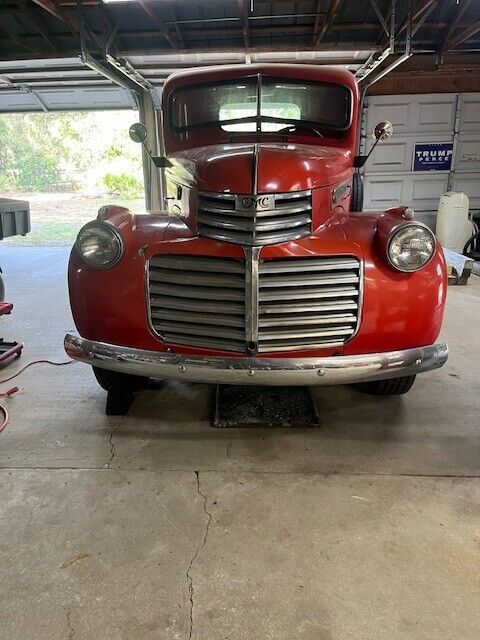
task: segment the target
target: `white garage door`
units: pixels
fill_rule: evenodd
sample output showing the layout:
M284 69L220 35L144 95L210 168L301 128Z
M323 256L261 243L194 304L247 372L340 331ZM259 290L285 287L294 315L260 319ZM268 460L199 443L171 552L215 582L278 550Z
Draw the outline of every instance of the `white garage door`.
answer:
M363 122L362 153L369 150L373 142L370 134L375 124L383 120L390 120L394 127L394 134L389 140L379 144L366 164L364 171L364 210L381 210L397 204L406 204L413 207L419 218L433 225L440 197L448 189L465 192L469 196L471 209L480 210L480 93L404 95L394 96L374 96L367 99ZM423 165L414 162L415 145L418 154L438 153L439 148L444 155L450 148L452 153L452 170L421 170Z

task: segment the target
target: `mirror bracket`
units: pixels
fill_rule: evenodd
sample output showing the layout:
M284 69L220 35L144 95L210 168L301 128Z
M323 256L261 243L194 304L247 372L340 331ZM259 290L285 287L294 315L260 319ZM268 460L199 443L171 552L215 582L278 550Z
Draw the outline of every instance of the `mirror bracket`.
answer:
M355 168L360 168L364 166L368 157L367 155L358 155L354 157L353 166Z
M152 161L157 168L167 168L172 166L171 162L165 157L163 156L151 156Z

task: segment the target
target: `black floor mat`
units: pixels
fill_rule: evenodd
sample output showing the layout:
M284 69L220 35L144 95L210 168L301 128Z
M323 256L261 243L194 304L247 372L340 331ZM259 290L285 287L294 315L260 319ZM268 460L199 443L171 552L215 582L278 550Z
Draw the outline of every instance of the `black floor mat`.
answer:
M319 423L316 407L308 387L278 387L217 385L215 395L215 407L213 419L213 426L227 428L249 426L262 426L303 427L307 426L318 427Z

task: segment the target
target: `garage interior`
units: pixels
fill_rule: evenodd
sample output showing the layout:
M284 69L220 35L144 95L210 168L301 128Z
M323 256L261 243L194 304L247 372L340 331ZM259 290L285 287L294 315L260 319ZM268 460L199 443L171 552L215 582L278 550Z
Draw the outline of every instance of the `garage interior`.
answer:
M10 418L0 437L0 637L7 639L234 639L370 640L477 639L480 622L480 438L479 434L480 278L473 272L465 286L449 286L442 336L451 352L445 367L418 377L414 388L405 397L379 398L367 396L349 386L311 387L318 412L318 428L277 426L214 428L211 424L215 387L172 380L137 394L126 416L105 416L105 396L86 364L36 364L16 375L31 361L66 363L63 336L76 330L69 306L66 274L70 247L14 247L1 244L0 259L7 299L15 304L12 315L2 317L2 334L24 342L23 355L0 371L1 394L18 385L16 394L1 400ZM447 190L467 193L472 214L480 209L480 11L477 0L283 0L239 2L164 0L5 0L0 7L0 113L127 109L147 128L147 144L154 154L162 155L163 143L157 127L162 87L169 74L182 70L233 64L278 63L332 65L351 71L359 81L362 99L360 152L369 152L374 124L390 119L395 131L363 167L364 212L405 204L414 208L417 219L434 229L439 200ZM412 160L415 143L452 143L452 166L440 171L416 172ZM162 210L166 187L161 172L152 172L144 151L145 210Z

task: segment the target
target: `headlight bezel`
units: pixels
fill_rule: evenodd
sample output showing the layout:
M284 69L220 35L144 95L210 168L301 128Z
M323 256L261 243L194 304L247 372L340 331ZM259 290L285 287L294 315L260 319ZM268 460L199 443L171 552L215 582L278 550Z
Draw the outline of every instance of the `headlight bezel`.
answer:
M88 266L99 271L112 268L122 259L125 249L125 242L123 236L116 226L110 222L105 220L93 220L83 226L78 233L75 243L75 248L82 261ZM106 231L110 234L117 246L116 256L106 264L100 264L93 262L86 257L81 248L81 236L83 232L98 229Z
M426 267L432 260L436 252L437 242L435 235L431 229L426 225L417 221L398 224L392 229L388 237L386 245L386 257L389 265L394 269L402 273L414 273ZM409 230L413 228L420 229L428 235L432 241L432 250L428 259L428 260L419 266L408 268L398 266L391 257L391 248L394 241L399 234L406 230Z

